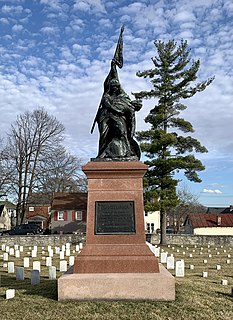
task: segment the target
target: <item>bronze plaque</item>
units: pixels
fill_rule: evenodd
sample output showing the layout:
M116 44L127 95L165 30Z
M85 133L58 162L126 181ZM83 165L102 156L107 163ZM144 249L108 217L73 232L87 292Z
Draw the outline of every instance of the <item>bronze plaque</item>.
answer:
M135 220L134 201L97 201L95 211L95 234L135 234Z

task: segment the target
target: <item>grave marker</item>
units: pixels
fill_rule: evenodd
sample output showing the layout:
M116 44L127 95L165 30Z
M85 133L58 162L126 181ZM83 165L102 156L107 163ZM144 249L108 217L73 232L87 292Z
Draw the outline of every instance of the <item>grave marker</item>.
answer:
M29 268L29 260L30 262L29 258L30 257L24 257L24 268Z
M32 270L30 274L31 284L32 285L36 285L40 283L40 274L39 270Z
M6 292L6 299L11 299L15 297L15 289L7 289Z
M16 267L16 280L19 281L23 281L24 279L24 268L22 267Z
M65 260L61 260L60 263L60 272L66 272L67 270L67 261Z
M41 266L40 261L33 261L33 270L38 270L40 273L41 269Z
M14 262L8 262L8 273L14 273Z
M175 261L173 256L168 256L167 259L167 269L174 269L175 265Z
M177 277L184 277L184 260L178 260L177 262L176 260L176 264L175 275Z
M49 279L52 280L56 280L56 267L54 266L50 266L49 269Z

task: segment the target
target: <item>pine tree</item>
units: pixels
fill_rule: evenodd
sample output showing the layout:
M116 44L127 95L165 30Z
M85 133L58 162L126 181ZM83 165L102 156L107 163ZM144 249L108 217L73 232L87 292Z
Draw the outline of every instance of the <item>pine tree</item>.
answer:
M148 160L144 162L150 167L145 177L145 210L148 211L159 209L161 213L161 244L166 244L166 212L169 208L177 206L178 200L175 190L179 181L173 177L176 172L183 171L185 176L191 181L198 182L202 182L197 173L205 169L200 160L196 159L194 153L199 152L203 153L208 151L198 140L187 134L194 132L192 124L184 119L179 117L180 112L188 108L183 104L183 100L189 98L202 91L214 80L214 77L202 82L198 82L191 85L197 78L197 73L200 66L200 60L190 62L190 50L186 41L182 41L178 45L173 39L167 42L157 41L154 42L157 53L152 60L155 68L141 72L137 72L137 76L151 79L150 80L154 88L149 91L142 91L134 94L137 99L146 99L157 98L157 103L150 111L144 122L151 124L148 130L137 132L137 138L140 143L141 148ZM160 201L150 201L156 197ZM179 135L180 131L184 135Z

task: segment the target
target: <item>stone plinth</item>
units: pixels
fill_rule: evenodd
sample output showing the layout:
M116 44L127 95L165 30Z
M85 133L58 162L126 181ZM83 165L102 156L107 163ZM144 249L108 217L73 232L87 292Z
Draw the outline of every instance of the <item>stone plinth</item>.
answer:
M154 273L159 272L159 268L157 260L146 244L145 236L144 215L143 190L143 182L142 178L147 170L147 166L140 162L90 162L82 168L88 179L88 197L87 218L86 245L79 255L75 258L74 273ZM96 212L96 203L100 201L130 201L134 203L135 223L135 233L131 234L95 234Z
M161 271L157 273L93 273L95 274L87 273L83 274L73 273L72 268L58 279L58 300L80 300L78 301L87 300L102 300L106 301L111 300L147 300L170 301L175 300L175 278L167 271L163 265L159 265Z

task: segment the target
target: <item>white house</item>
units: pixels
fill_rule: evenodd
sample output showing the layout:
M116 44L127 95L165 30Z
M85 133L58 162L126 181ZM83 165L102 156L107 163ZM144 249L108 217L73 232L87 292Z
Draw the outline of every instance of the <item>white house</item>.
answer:
M160 211L148 211L150 212L145 212L144 215L145 229L147 233L152 233L156 232L157 229L160 229Z
M11 229L11 219L7 211L7 209L5 205L0 205L0 229Z
M184 223L186 233L197 235L233 235L233 214L189 214Z

